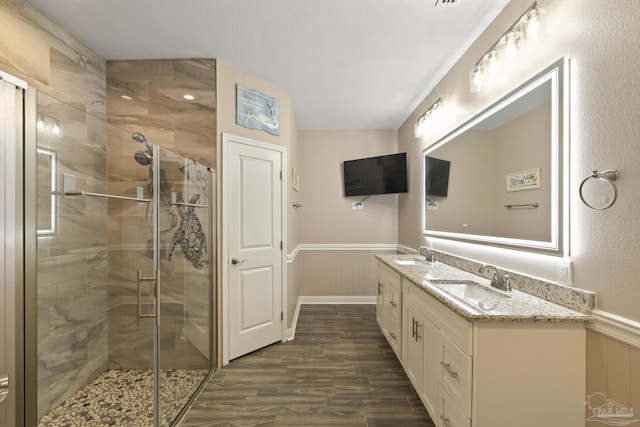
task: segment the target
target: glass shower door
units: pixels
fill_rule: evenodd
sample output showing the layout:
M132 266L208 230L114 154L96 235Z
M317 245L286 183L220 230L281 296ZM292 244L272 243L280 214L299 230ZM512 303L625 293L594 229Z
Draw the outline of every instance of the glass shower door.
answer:
M159 426L168 426L173 423L208 374L211 367L211 294L211 243L208 236L211 236L211 174L205 166L159 147L154 147L154 159L157 165L154 169L155 181L154 200L158 223L156 227L156 251L159 282L160 314L157 324L157 371Z

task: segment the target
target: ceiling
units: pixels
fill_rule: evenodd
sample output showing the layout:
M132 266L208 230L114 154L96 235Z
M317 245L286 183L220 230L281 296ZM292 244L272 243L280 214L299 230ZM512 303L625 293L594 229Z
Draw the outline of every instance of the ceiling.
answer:
M290 92L299 129L350 130L397 129L510 0L460 0L450 3L442 0L255 0L27 0L33 5L107 60L132 59L214 58L230 67Z

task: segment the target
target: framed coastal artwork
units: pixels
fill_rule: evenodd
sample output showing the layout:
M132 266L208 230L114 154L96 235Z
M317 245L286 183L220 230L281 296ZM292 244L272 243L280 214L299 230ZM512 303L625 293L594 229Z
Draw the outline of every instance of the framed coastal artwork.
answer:
M506 174L506 191L511 192L538 189L540 188L540 167Z

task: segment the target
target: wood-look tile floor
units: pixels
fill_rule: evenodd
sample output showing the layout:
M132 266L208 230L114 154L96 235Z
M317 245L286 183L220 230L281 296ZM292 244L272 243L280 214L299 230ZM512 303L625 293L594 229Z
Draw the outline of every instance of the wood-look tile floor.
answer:
M233 361L213 375L193 405L182 427L228 426L346 426L361 427L384 426L405 427L434 425L410 383L400 363L380 331L375 318L375 305L302 305L293 341L272 345Z

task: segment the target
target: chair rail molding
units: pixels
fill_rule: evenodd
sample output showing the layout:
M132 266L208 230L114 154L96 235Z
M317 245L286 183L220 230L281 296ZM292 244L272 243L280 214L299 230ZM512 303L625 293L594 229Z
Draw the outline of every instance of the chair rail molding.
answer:
M365 243L357 243L355 244L298 244L287 256L287 263L292 263L301 251L397 251L399 247L397 244L389 244L381 243L383 244Z
M640 349L640 322L625 318L602 310L594 309L591 314L594 320L587 325L589 329L627 344Z

